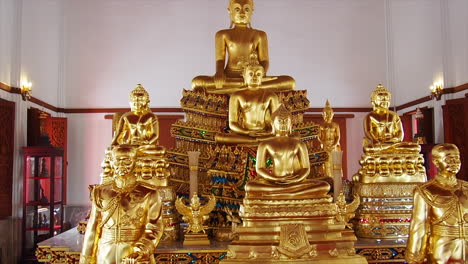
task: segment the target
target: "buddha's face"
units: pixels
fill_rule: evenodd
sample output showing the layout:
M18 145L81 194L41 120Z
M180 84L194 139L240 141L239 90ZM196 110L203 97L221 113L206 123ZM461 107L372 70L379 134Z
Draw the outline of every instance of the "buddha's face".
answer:
M324 121L328 123L330 123L332 120L334 115L333 111L329 110L326 110L322 113Z
M447 172L454 175L460 170L461 166L460 156L459 153L458 149L446 149L442 155L436 157L434 161L435 164L440 172Z
M248 24L250 23L251 15L253 11L253 1L251 0L230 0L230 5L229 3L228 11L230 14L231 21L235 24Z
M376 94L375 94L372 99L372 104L375 106L373 107L388 109L390 105L390 94L386 92L380 92Z
M264 70L262 66L255 66L253 67L247 67L244 72L244 81L248 87L255 87L255 88L260 86L262 82L262 78L264 74Z
M130 152L114 152L113 154L112 161L112 165L114 170L115 176L116 177L126 178L132 171L134 166L135 161L134 163L135 156L134 158L134 153Z
M149 102L146 96L140 95L135 95L137 96L133 96L130 100L130 104L131 110L133 112L140 112L147 108Z
M275 117L273 123L273 127L276 134L284 135L288 135L291 131L292 125L292 121L290 117L283 118L279 117Z

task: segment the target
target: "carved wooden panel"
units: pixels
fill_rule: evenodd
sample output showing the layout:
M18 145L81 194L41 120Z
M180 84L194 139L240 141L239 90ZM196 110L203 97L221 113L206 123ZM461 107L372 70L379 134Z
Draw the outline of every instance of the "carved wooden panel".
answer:
M467 173L468 162L467 153L468 155L467 142L468 138L467 129L468 122L467 121L468 115L465 113L468 109L468 99L466 98L447 100L445 105L443 106L444 128L444 142L456 144L460 151L460 156L462 164L460 171L457 175L457 177L464 180L468 180Z
M346 117L341 117L337 114L334 115L333 121L337 123L339 125L340 129L340 145L343 152L342 159L343 177L344 179L348 179L347 170L347 148L346 141L347 137L346 132ZM321 124L324 122L323 119L322 115L306 114L305 114L303 120L304 118L304 122L308 122L311 121L317 124Z
M0 219L11 216L12 210L12 188L13 166L14 137L15 103L1 99L0 100Z
M46 133L49 137L49 140L52 146L56 147L63 148L64 152L64 163L65 165L63 171L63 186L64 184L63 193L63 200L66 205L66 198L67 170L68 161L67 158L67 119L59 117L47 117L44 121L44 129Z

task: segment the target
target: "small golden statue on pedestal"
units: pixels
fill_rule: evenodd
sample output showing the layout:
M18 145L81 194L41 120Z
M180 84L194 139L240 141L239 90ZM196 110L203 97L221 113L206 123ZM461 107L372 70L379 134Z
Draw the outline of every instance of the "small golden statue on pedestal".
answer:
M291 132L291 113L282 105L272 114L274 137L264 141L258 145L256 168L257 175L255 179L250 179L245 187L246 193L241 209L242 225L236 228L239 239L232 242L228 247L228 258L220 262L229 264L234 263L367 263L362 256L355 255L354 244L356 237L351 229L346 229L344 220L349 213L346 206L333 203L331 198L328 194L330 185L323 181L306 179L310 171L310 165L306 145L298 139L290 136ZM271 158L271 164L267 162Z
M332 151L340 150L340 130L339 125L335 122L333 122L333 118L334 114L333 110L330 105L328 99L324 108L322 114L324 122L320 126L320 130L318 138L321 144L322 149L327 152L329 157L326 163L324 163L325 171L326 176L333 177L333 168Z
M128 145L120 145L112 148L111 157L112 155L111 165L113 169L113 181L98 185L92 189L91 195L92 205L91 214L87 226L80 258L80 264L92 263L101 264L112 264L133 261L133 263L154 263L153 253L163 233L164 229L161 214L161 199L158 191L155 186L138 182L134 171L137 154L135 147Z
M244 82L242 77L243 67L242 62L248 59L251 53L258 53L260 63L266 74L269 64L269 57L267 36L265 32L251 28L250 21L254 8L254 4L253 0L229 0L228 11L230 15L232 28L221 30L216 33L215 40L216 62L216 72L214 76L197 76L192 80L192 90L204 89L202 90L230 93L242 87ZM276 90L292 90L295 86L295 82L293 78L289 76L283 76L267 77L261 76L264 77L262 88L272 88Z
M417 263L423 263L427 257L427 263L467 263L468 259L468 182L455 178L461 166L459 149L454 144L441 144L433 147L432 151L433 161L438 170L438 172L435 178L422 185L415 188L414 195L414 204L410 232L406 252L406 259L410 264Z
M208 227L203 225L204 223L209 217L210 212L215 208L216 203L216 199L213 194L208 201L204 206L201 206L200 200L196 192L192 195L190 206L186 206L182 200L182 198L178 198L175 204L178 211L183 217L183 219L188 225L185 231L184 245L209 245L210 243L207 237L205 230Z
M363 148L364 154L360 159L361 168L357 174L353 176L354 186L354 192L361 197L361 205L357 212L355 229L358 236L369 238L391 238L404 237L408 236L409 223L411 219L410 211L412 206L412 194L414 187L426 181L426 177L423 157L420 153L420 145L410 142L403 142L403 130L401 120L397 114L389 109L391 93L379 84L372 93L371 98L373 109L364 119L364 131L366 136L363 141Z

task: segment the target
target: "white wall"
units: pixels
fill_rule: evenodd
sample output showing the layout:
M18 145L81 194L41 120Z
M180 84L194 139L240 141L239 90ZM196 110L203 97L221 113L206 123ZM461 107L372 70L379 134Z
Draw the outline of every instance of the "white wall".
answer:
M450 40L447 45L447 52L450 54L449 61L450 68L447 72L447 76L450 81L445 83L447 87L451 87L461 85L468 82L468 1L464 0L450 0L448 3L446 12L447 20L446 24L448 29L449 39Z
M21 52L21 79L33 82L33 96L52 105L59 107L63 107L62 99L58 100L62 95L61 76L62 66L62 48L63 34L62 29L63 21L62 0L23 0L22 21Z
M99 183L100 179L99 175L102 171L100 165L104 158L105 149L110 145L112 137L112 120L103 119L105 114L73 114L68 116L68 151L67 204L72 205L89 204L89 196L88 185Z
M90 0L68 1L65 8L66 24L66 85L67 89L66 108L106 107L127 107L128 93L139 81L148 89L152 98L152 105L164 107L179 106L182 88L189 88L193 77L202 74L214 74L214 36L216 31L228 27L227 1L193 0L168 1L140 0L135 1L117 0L98 1ZM293 76L297 81L297 89L308 89L312 106L322 106L326 98L333 99L335 107L368 106L368 95L378 82L386 82L385 69L385 33L383 1L365 0L353 1L331 0L323 1L297 0L293 2L276 0L256 0L252 23L254 27L266 31L269 36L270 58L270 75L284 74Z

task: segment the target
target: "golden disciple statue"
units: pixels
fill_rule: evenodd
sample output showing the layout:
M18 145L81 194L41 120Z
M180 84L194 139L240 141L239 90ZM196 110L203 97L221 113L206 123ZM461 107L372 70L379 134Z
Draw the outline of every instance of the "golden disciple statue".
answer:
M321 144L322 149L328 153L329 157L328 161L325 164L325 172L327 176L332 176L333 163L332 158L331 152L335 150L340 150L340 144L339 142L340 138L340 130L339 125L335 122L333 122L333 118L334 114L333 110L330 105L329 101L327 99L325 108L323 110L322 114L324 121L320 126L320 130L318 138Z
M417 144L408 142L402 142L404 134L401 120L397 114L389 109L391 94L385 87L379 84L373 92L371 98L373 108L372 112L368 113L364 121L364 130L366 138L364 139L363 146L365 153L386 152L414 152L419 153L421 147Z
M425 257L429 263L467 263L468 257L468 182L457 179L456 174L460 169L461 165L459 149L454 144L440 144L432 148L433 162L437 168L438 172L435 178L420 186L416 187L414 194L414 205L409 237L406 252L406 260L410 263L424 263Z
M131 111L122 115L117 126L111 145L125 144L141 146L152 146L153 151L157 154L162 151L164 151L164 147L157 147L159 135L158 117L153 113L149 107L149 95L142 85L138 84L136 88L130 92L130 101Z
M256 165L257 177L254 181L249 181L245 187L247 199L307 199L326 196L330 188L329 184L323 181L306 179L310 172L310 166L307 148L305 143L294 137L290 137L292 126L291 113L282 105L273 113L273 126L275 136L260 143L257 150ZM272 161L272 167L267 167L267 161L270 157Z
M258 53L260 63L263 67L266 75L269 66L268 43L266 33L262 31L251 28L251 16L254 9L254 5L253 0L229 0L228 10L231 20L231 28L218 31L215 37L215 42L216 72L214 76L197 76L192 81L192 90L202 89L210 91L217 89L222 89L227 92L239 89L243 84L242 74L243 70L243 61L247 60L252 53ZM289 90L294 89L295 84L294 78L287 76L279 76L275 77L265 77L261 88L273 88L279 90Z
M217 134L215 138L216 142L225 144L256 143L267 138L272 136L271 115L278 107L279 103L279 98L275 93L268 89L259 88L262 83L262 79L264 72L263 67L253 58L245 68L243 75L247 88L235 92L230 96L229 105L229 127L232 133L226 134Z
M85 235L79 263L113 264L128 261L132 263L154 263L153 253L162 235L164 227L161 217L161 199L159 193L154 185L145 184L137 181L134 171L136 156L136 147L128 145L120 145L113 147L111 155L111 163L113 171L113 181L94 187L91 193L92 208Z

